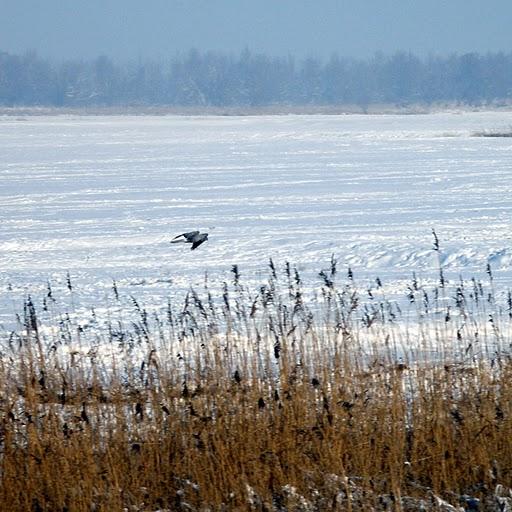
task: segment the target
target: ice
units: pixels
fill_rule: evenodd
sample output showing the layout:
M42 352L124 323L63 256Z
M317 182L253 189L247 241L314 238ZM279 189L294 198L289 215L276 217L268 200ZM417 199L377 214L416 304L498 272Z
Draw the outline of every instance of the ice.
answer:
M440 237L442 262L448 275L483 273L490 262L497 280L507 284L511 276L512 172L512 138L473 137L474 133L512 126L512 112L472 112L400 116L396 115L207 117L90 116L0 117L0 306L0 324L6 324L28 294L43 295L49 281L65 295L68 271L76 288L75 308L100 307L108 300L114 279L122 290L155 305L203 283L206 272L211 282L223 282L233 264L238 264L247 283L261 280L270 256L281 266L287 260L314 276L335 255L341 265L350 266L360 282L378 276L392 285L399 295L412 272L428 280L437 273L437 256L432 250L432 228ZM193 252L188 246L168 244L173 236L194 229L209 232L209 241Z

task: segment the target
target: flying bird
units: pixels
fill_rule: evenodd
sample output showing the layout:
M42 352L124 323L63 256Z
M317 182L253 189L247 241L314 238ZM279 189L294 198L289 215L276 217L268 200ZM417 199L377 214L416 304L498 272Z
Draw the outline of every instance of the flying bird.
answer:
M196 248L208 239L208 233L201 233L198 231L193 231L178 235L171 240L171 243L192 243L191 250L197 249Z

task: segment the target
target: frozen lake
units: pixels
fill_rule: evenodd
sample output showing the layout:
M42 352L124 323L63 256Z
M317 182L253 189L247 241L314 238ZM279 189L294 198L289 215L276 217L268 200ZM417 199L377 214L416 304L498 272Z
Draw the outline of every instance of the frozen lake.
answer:
M512 180L512 138L473 137L475 132L512 127L512 112L391 116L141 117L0 117L0 285L2 290L0 324L10 317L27 294L44 295L48 281L65 292L67 271L76 285L75 307L100 306L112 292L113 279L122 292L150 304L203 283L206 271L212 281L223 281L233 264L238 264L246 280L263 279L270 256L279 265L288 260L306 273L327 267L332 253L343 267L350 266L360 281L379 276L400 294L403 282L414 271L425 280L436 276L431 229L435 228L441 241L444 267L451 275L483 273L489 260L498 278L507 284L511 274ZM185 244L169 245L171 237L194 228L210 232L210 240L193 252Z

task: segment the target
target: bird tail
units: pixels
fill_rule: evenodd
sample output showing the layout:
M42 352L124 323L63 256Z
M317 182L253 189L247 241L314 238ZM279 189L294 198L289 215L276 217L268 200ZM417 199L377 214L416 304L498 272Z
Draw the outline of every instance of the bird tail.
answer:
M186 240L182 238L183 239L173 239L169 242L172 243L185 243L186 241Z

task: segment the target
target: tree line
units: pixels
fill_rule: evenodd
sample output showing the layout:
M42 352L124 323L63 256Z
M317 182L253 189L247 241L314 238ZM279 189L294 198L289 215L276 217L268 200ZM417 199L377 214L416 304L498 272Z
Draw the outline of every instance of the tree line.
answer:
M451 102L474 105L507 103L512 98L512 53L468 54L419 58L411 53L399 52L388 56L379 54L367 59L345 58L335 54L328 59L310 58L299 60L292 57L276 57L244 51L237 55L192 50L171 58L167 61L141 60L134 62L116 62L105 56L90 60L75 60L56 62L41 58L34 50L19 56L0 51L0 106L119 106L128 105L211 106L340 105L354 104L364 107L374 104L432 104L438 102Z

